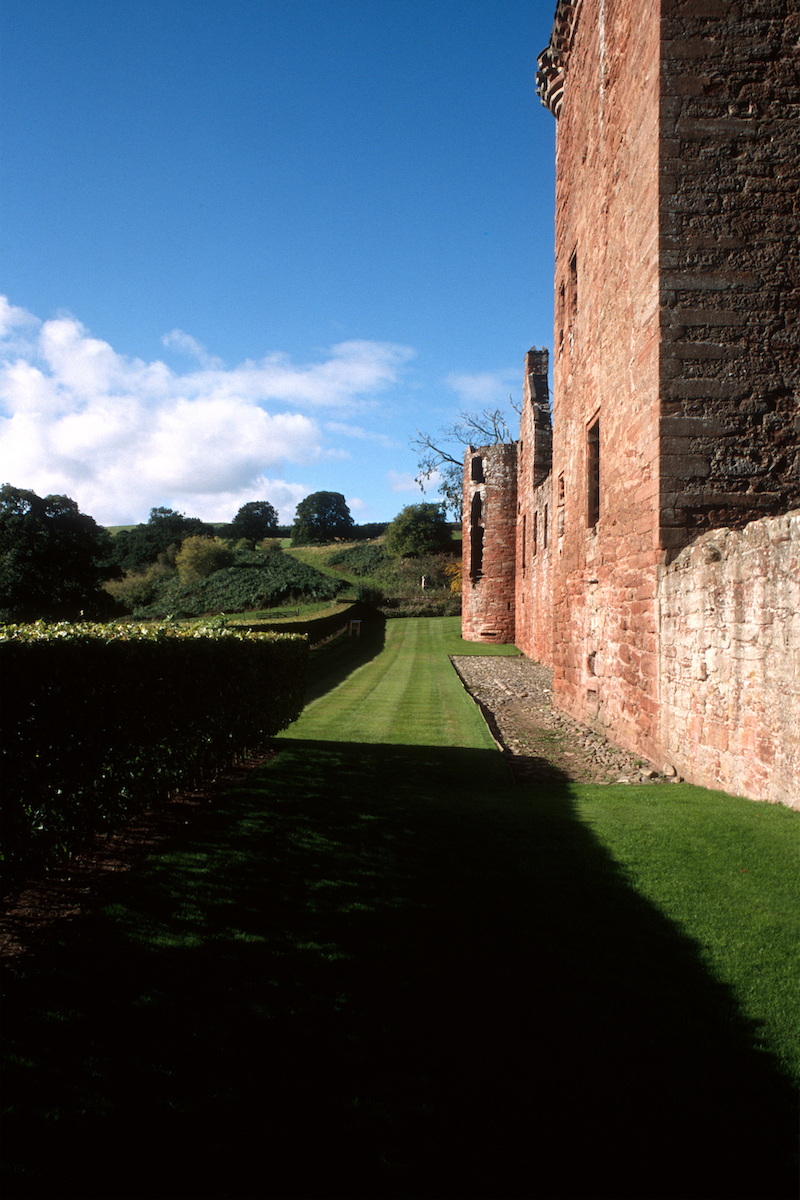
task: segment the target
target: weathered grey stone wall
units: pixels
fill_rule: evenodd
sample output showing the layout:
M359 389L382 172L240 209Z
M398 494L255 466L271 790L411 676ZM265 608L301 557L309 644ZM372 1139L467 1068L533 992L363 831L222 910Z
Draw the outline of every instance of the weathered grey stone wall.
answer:
M800 511L787 515L754 521L741 530L719 529L703 535L660 572L658 591L660 634L660 736L665 760L690 782L800 809Z

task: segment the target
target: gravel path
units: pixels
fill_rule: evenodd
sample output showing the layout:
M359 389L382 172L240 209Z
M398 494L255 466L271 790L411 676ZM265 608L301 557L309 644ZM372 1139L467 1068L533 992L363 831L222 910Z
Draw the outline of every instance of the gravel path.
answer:
M665 782L666 778L644 760L616 746L552 705L552 669L523 657L487 656L453 656L451 660L466 689L480 707L517 783L570 781L589 783L642 783Z

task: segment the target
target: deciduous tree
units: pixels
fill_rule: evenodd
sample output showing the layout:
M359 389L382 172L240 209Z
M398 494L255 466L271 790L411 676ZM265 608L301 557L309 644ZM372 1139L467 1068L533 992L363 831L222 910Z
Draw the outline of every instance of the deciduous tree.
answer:
M407 506L396 516L387 529L384 544L387 551L396 557L415 557L422 554L439 552L449 548L451 541L451 532L446 522L443 505L431 502L425 502Z
M43 498L31 491L5 484L0 490L0 619L15 622L49 618L71 619L85 612L87 616L97 617L111 601L100 589L101 582L118 571L110 564L111 537L90 515L81 513L76 502L65 495L49 495Z
M159 555L172 545L179 545L185 538L199 535L213 538L214 529L197 518L188 518L175 510L164 507L153 507L150 512L147 524L140 524L129 530L121 530L113 540L114 561L126 571L140 571L157 560Z
M234 552L215 539L197 535L184 540L176 557L176 565L181 582L185 583L206 578L218 571L233 564L234 560Z
M322 491L311 494L298 504L292 529L292 545L302 545L312 543L327 543L352 533L354 522L343 495L339 493Z
M245 538L252 542L257 542L274 535L279 523L279 515L276 509L266 501L253 501L247 503L240 508L231 524L231 536L238 538Z

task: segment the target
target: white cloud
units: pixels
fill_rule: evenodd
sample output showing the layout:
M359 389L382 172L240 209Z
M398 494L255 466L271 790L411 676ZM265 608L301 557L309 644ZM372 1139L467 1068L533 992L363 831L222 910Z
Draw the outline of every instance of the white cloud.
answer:
M420 492L420 487L415 477L409 473L403 473L392 469L388 471L386 477L393 492Z
M375 441L389 450L397 445L396 441L385 434L368 430L362 427L342 422L328 421L325 425L325 429L332 433L360 440Z
M229 519L240 505L252 499L268 499L291 521L297 503L310 489L282 480L286 464L299 468L322 459L348 457L347 452L326 444L326 431L313 415L314 408L336 408L344 416L374 402L374 397L393 386L413 352L403 346L355 340L335 345L316 363L297 365L280 353L229 369L190 336L176 329L162 339L165 344L190 353L201 365L182 375L160 361L146 362L121 356L106 342L92 337L73 316L63 315L43 323L0 297L0 426L0 479L41 493L65 493L99 521L108 524L145 520L151 506L165 504L208 518ZM331 423L330 433L360 436L346 421Z
M162 336L161 341L164 346L168 348L173 347L186 354L197 359L205 368L220 368L224 366L222 360L210 355L202 344L193 337L181 330L176 328L169 333Z
M23 330L39 324L38 320L25 310L10 304L5 296L0 295L0 338L8 344L14 331L21 328Z
M519 387L520 371L516 367L498 370L473 373L450 372L446 377L446 383L458 396L462 404L468 409L491 407L505 408L508 402L509 394Z
M246 488L229 492L189 493L177 493L173 507L209 522L232 519L243 505L253 500L267 500L279 511L279 524L291 524L294 519L297 504L309 493L310 489L298 483L288 483L284 480L274 479L261 475L248 484Z

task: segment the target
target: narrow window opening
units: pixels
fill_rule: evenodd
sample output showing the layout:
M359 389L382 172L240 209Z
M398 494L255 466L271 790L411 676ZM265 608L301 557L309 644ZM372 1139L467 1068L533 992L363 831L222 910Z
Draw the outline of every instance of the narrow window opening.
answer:
M482 499L479 492L473 496L471 504L470 519L470 539L471 557L470 570L471 578L476 580L482 576L483 543L484 529L481 523L482 517Z
M534 512L533 517L532 544L532 556L536 556L538 549L538 512Z
M471 481L480 483L484 482L484 478L483 461L481 456L474 456L471 461Z
M565 484L563 472L558 477L558 489L557 493L558 499L557 526L557 536L563 537L565 525Z
M548 505L545 503L543 514L543 548L547 550L548 542Z
M570 310L570 326L574 325L577 316L578 306L578 272L577 249L571 257L569 265L569 272L570 294L569 300Z
M599 417L588 430L587 439L587 521L589 528L595 528L599 520L600 506L600 422Z
M526 554L527 532L527 515L523 513L522 528L522 569L524 574L526 567Z

